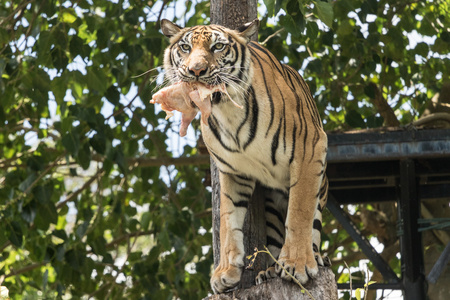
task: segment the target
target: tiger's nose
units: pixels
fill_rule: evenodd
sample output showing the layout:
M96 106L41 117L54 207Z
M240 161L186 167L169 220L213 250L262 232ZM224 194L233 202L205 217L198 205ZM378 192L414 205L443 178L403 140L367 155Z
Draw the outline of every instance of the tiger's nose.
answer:
M206 74L207 70L207 68L205 67L194 67L192 68L188 68L189 73L194 76L198 77Z

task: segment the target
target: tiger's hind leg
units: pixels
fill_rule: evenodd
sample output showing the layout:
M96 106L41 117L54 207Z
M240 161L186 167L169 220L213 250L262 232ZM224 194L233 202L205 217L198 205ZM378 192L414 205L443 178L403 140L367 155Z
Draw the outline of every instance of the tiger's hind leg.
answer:
M220 193L220 260L218 266L214 271L210 282L214 293L220 293L233 288L239 283L244 265L244 260L243 225L248 206L248 203L253 193L255 185L255 181L241 176L220 172L219 176L221 192Z
M266 237L267 247L271 254L277 259L284 243L285 228L284 227L288 202L288 194L277 190L268 189L264 192L266 196L265 201ZM268 258L267 269L259 272L256 278L255 277L256 284L260 284L271 278L277 277L275 270L275 263L272 259Z

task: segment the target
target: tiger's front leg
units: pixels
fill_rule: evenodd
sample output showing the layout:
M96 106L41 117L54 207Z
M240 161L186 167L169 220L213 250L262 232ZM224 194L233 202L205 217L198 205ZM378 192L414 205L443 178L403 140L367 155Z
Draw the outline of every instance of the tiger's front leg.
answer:
M315 149L314 154L310 153L305 153L304 159L299 157L293 161L290 167L290 181L291 185L290 189L287 216L285 224L285 241L279 256L279 261L285 270L278 264L274 267L276 272L282 279L291 280L287 272L294 276L299 282L303 284L307 282L309 278L315 278L318 274L318 265L314 255L312 235L314 218L319 199L321 183L324 175L327 144L327 139L325 133L321 134L318 142L311 148Z
M215 293L221 293L236 286L239 283L244 265L244 260L243 225L248 206L248 203L253 193L255 186L255 181L244 177L220 172L219 177L221 191L220 198L220 261L211 278L211 287Z

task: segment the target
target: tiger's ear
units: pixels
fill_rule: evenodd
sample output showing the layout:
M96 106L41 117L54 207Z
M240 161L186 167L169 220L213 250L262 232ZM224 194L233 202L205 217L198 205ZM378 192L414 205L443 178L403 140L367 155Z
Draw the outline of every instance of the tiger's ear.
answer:
M166 19L162 19L161 21L161 25L162 33L169 38L178 33L182 28L174 23Z
M246 37L248 40L253 34L257 33L259 27L259 23L260 23L258 19L256 19L251 22L245 24L239 27L238 30L242 36Z

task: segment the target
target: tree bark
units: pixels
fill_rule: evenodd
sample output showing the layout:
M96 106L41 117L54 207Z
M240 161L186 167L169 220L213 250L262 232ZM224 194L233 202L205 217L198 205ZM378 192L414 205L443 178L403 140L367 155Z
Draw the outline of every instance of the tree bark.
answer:
M212 0L210 9L211 23L221 25L232 29L236 29L240 27L240 26L257 18L257 1L253 0ZM257 41L257 33L252 38L253 40Z
M257 18L257 0L211 0L211 23L221 25L233 29L237 29L242 25ZM264 200L264 188L257 186L250 202L243 230L245 238L244 243L244 248L247 255L253 254L255 246L261 250L266 243ZM219 209L220 205L220 193L219 176L218 171L212 159L211 160L211 176L213 193L212 194L213 236L214 268L218 265L220 257L220 213ZM239 288L248 288L255 284L255 278L259 271L264 270L266 266L265 255L259 255L255 263L251 269L245 269L242 275ZM251 38L257 41L257 33Z
M387 126L394 127L398 127L400 124L392 108L383 96L382 92L379 88L375 83L370 83L370 85L374 91L374 97L375 98L371 99L380 114L383 118L384 120L384 124Z
M205 300L232 300L236 299L243 300L257 300L261 299L268 300L289 300L293 299L300 300L308 300L312 299L305 293L302 293L301 288L293 282L288 282L280 278L276 278L266 282L266 283L243 290L238 290L222 294L215 295L202 299ZM311 280L306 284L304 286L311 294L315 300L338 300L337 286L333 272L330 268L323 267L319 267L319 277L313 281Z

